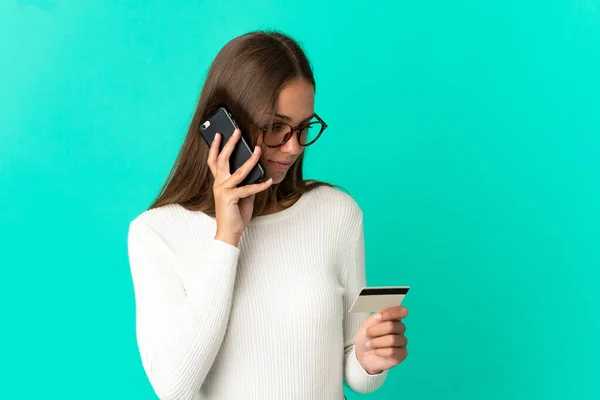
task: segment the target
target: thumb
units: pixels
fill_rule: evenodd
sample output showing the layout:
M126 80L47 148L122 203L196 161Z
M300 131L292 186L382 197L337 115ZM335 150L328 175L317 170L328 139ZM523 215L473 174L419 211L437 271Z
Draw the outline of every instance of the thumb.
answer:
M254 208L255 194L252 194L244 199L247 203L249 208L252 209Z

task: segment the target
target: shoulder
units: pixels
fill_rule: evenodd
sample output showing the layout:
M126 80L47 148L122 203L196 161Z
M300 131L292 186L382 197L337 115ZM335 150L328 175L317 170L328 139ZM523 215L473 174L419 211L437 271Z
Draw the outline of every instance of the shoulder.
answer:
M179 237L196 234L203 231L209 231L214 223L212 219L204 213L197 211L190 211L178 204L169 204L144 211L132 219L129 224L129 235L134 234L140 230L151 231L158 235L164 240L168 242L176 241Z
M354 225L362 221L362 209L351 194L339 188L328 186L320 186L311 190L311 209L319 214L324 218L337 220L341 223Z
M130 226L146 226L152 229L158 229L169 221L176 219L177 209L178 205L174 204L168 204L168 205L146 210L142 212L130 221Z
M306 205L302 218L310 221L311 229L318 229L318 233L312 232L318 237L328 243L327 247L336 253L339 260L344 259L349 250L354 247L364 228L363 221L363 213L361 208L355 198L349 193L340 188L328 186L320 186L314 189L305 205Z
M360 212L361 210L357 202L351 194L339 188L323 185L325 186L320 186L312 190L314 193L315 197L322 206L331 210L340 209L346 212Z

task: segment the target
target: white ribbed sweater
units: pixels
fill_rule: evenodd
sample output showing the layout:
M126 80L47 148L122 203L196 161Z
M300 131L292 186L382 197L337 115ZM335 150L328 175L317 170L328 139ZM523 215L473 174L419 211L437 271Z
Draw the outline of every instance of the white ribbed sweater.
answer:
M215 239L216 221L202 212L188 211L177 203L146 211L130 222L128 241L129 258L135 296L137 341L144 369L155 392L160 399L261 400L340 400L344 399L343 380L354 392L367 393L378 390L388 374L368 375L358 362L354 351L353 338L368 313L349 314L348 310L359 291L366 284L363 221L361 209L348 194L329 187L319 187L304 195L291 207L283 211L253 219L245 230L238 248Z

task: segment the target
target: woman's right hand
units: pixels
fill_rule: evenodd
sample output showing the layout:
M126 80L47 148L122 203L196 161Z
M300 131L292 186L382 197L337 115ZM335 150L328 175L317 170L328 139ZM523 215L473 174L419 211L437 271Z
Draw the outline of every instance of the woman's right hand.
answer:
M252 155L238 170L231 174L230 169L229 159L235 147L241 136L241 131L237 128L232 136L228 141L219 155L219 151L222 135L217 133L210 148L207 162L214 178L213 190L214 194L217 225L216 239L237 246L243 231L250 221L254 205L255 194L268 189L272 183L272 179L259 183L240 187L236 187L245 178L260 159L261 148L256 146Z

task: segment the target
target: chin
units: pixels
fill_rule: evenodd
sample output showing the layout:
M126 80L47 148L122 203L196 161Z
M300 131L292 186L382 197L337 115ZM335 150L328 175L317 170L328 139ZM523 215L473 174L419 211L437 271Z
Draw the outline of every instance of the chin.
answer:
M273 180L273 185L276 185L281 183L284 179L286 175L286 173L278 172L274 172L276 173L268 172L267 175L266 179L272 178Z

